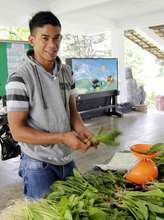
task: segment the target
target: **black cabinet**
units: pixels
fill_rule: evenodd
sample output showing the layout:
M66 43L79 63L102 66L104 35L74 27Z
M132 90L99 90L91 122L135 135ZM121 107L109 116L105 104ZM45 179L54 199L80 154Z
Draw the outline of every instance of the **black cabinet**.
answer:
M95 117L103 115L115 115L119 117L120 117L123 115L117 111L117 96L119 95L119 91L118 90L114 90L112 91L105 92L86 94L82 94L77 96L76 99L77 107L78 111L83 119Z

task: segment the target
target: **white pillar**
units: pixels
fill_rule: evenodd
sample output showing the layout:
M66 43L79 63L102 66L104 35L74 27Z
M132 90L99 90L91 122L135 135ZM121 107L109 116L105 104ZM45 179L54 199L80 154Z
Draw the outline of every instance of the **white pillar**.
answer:
M114 57L118 58L118 76L119 78L118 85L120 93L120 96L119 94L118 99L119 103L126 102L127 98L126 97L126 93L125 76L125 72L124 55L124 30L119 27L113 27L111 30L111 49L112 57Z

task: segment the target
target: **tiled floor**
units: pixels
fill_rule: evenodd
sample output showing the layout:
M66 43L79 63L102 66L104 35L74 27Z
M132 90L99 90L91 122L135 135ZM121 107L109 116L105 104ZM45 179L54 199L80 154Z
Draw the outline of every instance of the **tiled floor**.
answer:
M128 114L124 114L122 118L104 116L104 117L95 118L85 121L86 126L92 130L102 126L107 130L109 130L113 128L117 128L123 132L123 135L119 139L120 145L116 147L109 147L101 145L96 149L92 148L85 153L77 152L74 153L74 157L77 163L78 167L81 172L85 172L92 169L93 165L97 163L103 162L112 157L115 151L123 150L136 143L146 143L153 144L159 142L164 142L164 112L158 112L151 112L145 113L133 112ZM0 203L0 209L3 209L11 201L22 197L21 180L18 176L17 173L19 163L19 159L12 159L4 162L0 161L0 196L1 194Z

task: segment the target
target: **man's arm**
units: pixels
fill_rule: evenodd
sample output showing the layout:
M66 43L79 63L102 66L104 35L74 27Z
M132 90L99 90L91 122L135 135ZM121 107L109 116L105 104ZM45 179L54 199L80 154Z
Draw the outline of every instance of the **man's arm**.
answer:
M70 116L72 129L76 131L76 132L80 132L81 130L86 129L86 128L82 120L80 115L77 110L76 103L76 101L74 95L71 95L70 98L69 102L70 110Z
M55 143L62 143L63 141L63 136L65 136L60 134L60 133L55 135L55 134L42 131L38 130L28 126L27 122L28 112L8 112L8 116L9 126L14 139L18 141L24 142L32 144L53 144L55 139Z
M82 150L86 151L89 146L89 143L83 143L77 136L74 132L60 133L51 133L38 130L28 126L27 122L28 112L8 112L8 116L9 126L14 139L17 141L32 144L42 145L47 144L65 144L69 146L73 149L76 150Z
M76 101L74 96L72 95L71 94L69 102L70 110L70 117L72 129L76 131L84 142L87 142L90 137L93 136L93 133L85 127L85 126L82 119L81 118L81 117L77 110L76 105ZM91 145L94 143L90 143Z

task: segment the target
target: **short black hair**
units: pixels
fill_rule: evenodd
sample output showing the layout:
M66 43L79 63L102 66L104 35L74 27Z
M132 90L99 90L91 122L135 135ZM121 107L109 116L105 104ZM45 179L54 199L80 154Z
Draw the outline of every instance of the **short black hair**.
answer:
M32 33L33 32L35 28L39 27L43 27L45 25L49 24L55 26L59 26L61 29L61 24L58 18L50 11L41 11L37 13L31 18L30 22L29 20L29 25L30 33Z

